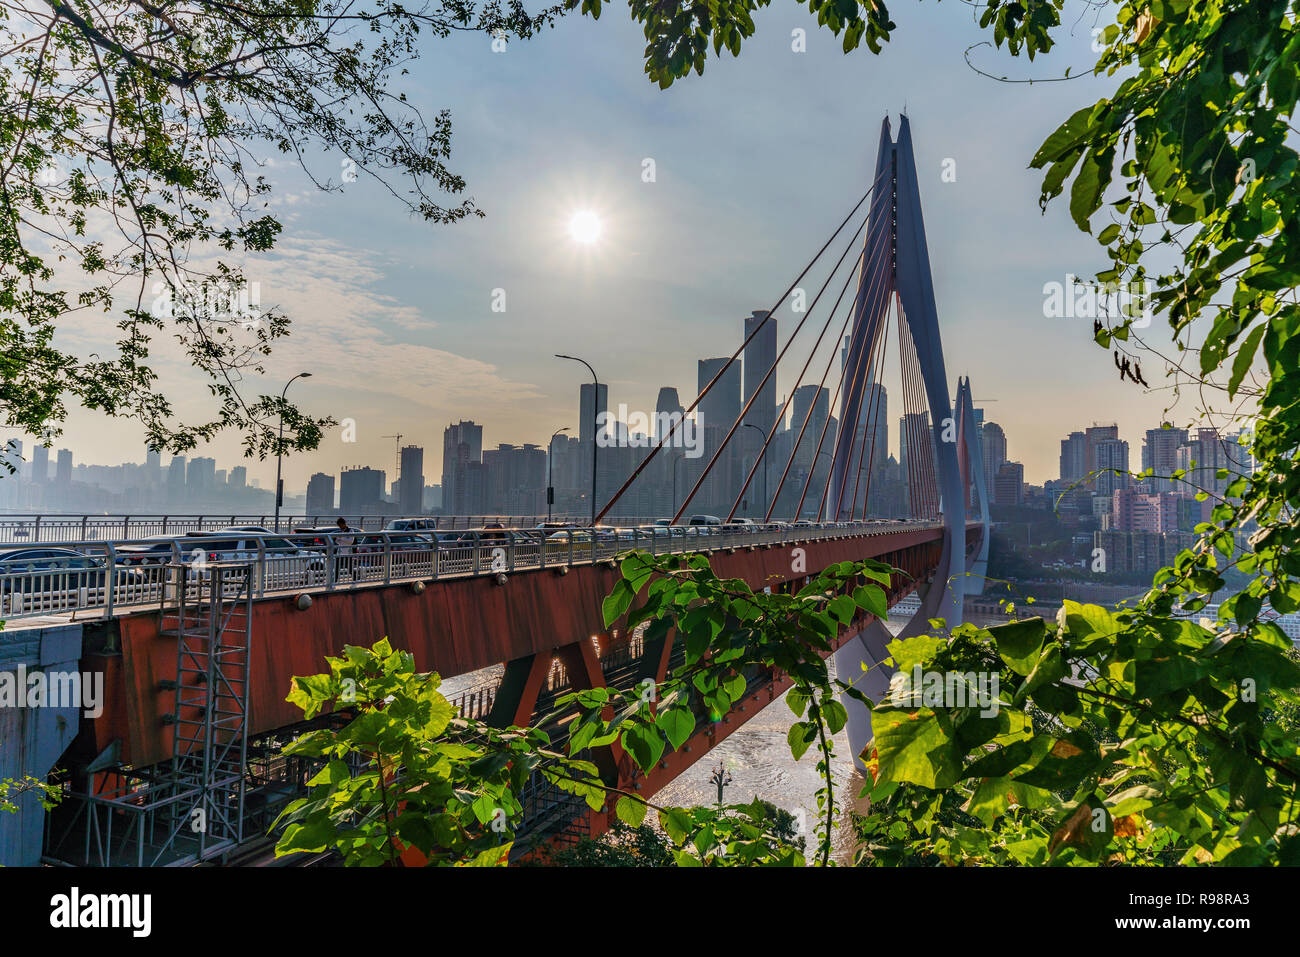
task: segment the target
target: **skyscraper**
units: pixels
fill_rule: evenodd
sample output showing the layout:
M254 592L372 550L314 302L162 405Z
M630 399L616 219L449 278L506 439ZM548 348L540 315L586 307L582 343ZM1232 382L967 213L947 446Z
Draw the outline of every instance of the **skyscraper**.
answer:
M1178 449L1189 441L1187 429L1174 428L1166 424L1160 428L1147 430L1142 451L1142 471L1153 470L1154 474L1147 482L1152 492L1179 491L1175 487L1177 481L1168 477L1178 468Z
M73 453L67 449L60 449L57 453L55 482L62 486L70 485L72 481L73 463Z
M1078 481L1087 473L1087 462L1086 437L1084 432L1076 431L1070 433L1068 437L1061 440L1060 447L1059 470L1059 476L1062 483L1068 484Z
M744 319L744 335L746 340L757 331L744 350L743 378L744 382L744 399L747 404L757 394L744 421L759 427L766 436L773 427L777 412L776 374L768 376L776 361L778 331L776 318L768 319L767 311L755 311L751 316Z
M727 429L739 419L742 406L742 377L743 363L739 358L726 368L727 357L699 359L697 393L702 393L708 384L726 367L717 383L700 402L697 409L703 427L721 428L724 436Z
M398 502L400 512L404 515L420 515L423 510L422 504L424 487L423 462L423 448L411 445L402 448L400 454L400 488Z
M334 501L335 495L335 480L333 475L325 473L315 473L309 479L306 490L306 512L310 515L317 516L333 512L335 507Z
M1007 462L1007 444L1004 431L998 423L986 422L983 427L981 436L983 456L983 464L986 492L993 494L995 480L1002 465Z
M367 467L358 467L353 469L343 468L340 477L340 511L345 514L361 515L378 511L383 501L386 482L385 472Z
M750 464L758 458L755 475L761 475L768 465L765 459L770 458L770 453L760 457L760 453L777 426L777 386L775 373L767 374L775 368L778 333L776 318L768 318L768 311L756 311L744 319L744 335L749 344L745 346L743 373L745 402L750 404L744 425L753 427L740 430L744 433L741 445ZM747 494L749 502L760 502L764 511L767 503L761 500L762 486L761 480L756 490L752 485ZM741 478L734 491L740 491Z
M481 513L482 489L482 476L476 472L482 466L482 427L469 420L463 420L458 423L448 425L444 431L443 446L442 477L443 512L450 515L470 515L473 496L477 494L479 507L473 510ZM470 478L473 471L478 478ZM471 483L476 490L471 494Z
M695 486L708 462L712 460L733 424L738 422L743 405L742 396L743 361L738 358L728 366L728 357L702 358L698 362L697 390L703 396L697 407L697 420L702 431L702 457L685 460L680 467L678 502L684 501L686 490ZM729 507L736 489L743 480L738 476L742 438L734 435L692 502L692 508L702 511L715 510L725 504ZM706 395L704 390L720 373L720 377ZM734 490L731 496L726 495L727 488Z
M38 483L46 483L49 479L49 450L46 446L38 444L33 448L32 459L32 481Z
M1104 425L1095 424L1086 428L1085 433L1085 474L1091 474L1098 469L1096 449L1100 442L1108 440L1118 440L1118 428L1116 424ZM1095 479L1085 484L1088 488L1096 489Z
M656 441L664 440L671 432L673 445L680 445L684 438L683 427L679 424L684 415L684 408L679 398L677 389L673 387L663 387L659 390L656 402L656 417L651 434Z
M1104 438L1096 442L1093 451L1095 467L1099 474L1095 478L1094 488L1099 495L1111 495L1115 490L1126 487L1130 484L1129 467L1129 447L1127 442L1116 438Z

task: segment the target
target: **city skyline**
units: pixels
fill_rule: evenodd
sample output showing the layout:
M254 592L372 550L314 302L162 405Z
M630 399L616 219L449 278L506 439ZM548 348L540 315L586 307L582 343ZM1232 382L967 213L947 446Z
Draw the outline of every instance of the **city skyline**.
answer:
M1035 202L1040 178L1025 163L1058 121L1091 96L1094 79L1047 86L1012 86L974 77L961 52L981 31L949 8L917 7L894 13L901 29L882 57L841 55L805 14L763 10L755 18L766 22L746 59L709 61L707 74L660 93L635 68L642 40L635 24L576 21L568 29L494 54L477 38L452 38L444 61L415 65L413 98L451 106L456 131L452 161L489 217L446 228L408 222L363 183L322 195L282 164L269 165L289 227L279 253L248 265L263 304L283 304L295 321L291 338L277 347L266 379L247 386L272 395L300 369L314 376L293 386L293 398L311 410L355 422L355 445L331 429L318 452L285 458L286 485L302 489L310 475L357 461L382 461L393 433L436 451L441 425L471 415L486 427L489 444L537 441L565 423L576 429L569 393L582 374L551 357L555 351L583 354L610 388L610 401L648 410L661 386L693 393L697 357L729 354L737 318L769 306L865 182L880 117L907 106L915 127L926 214L946 226L929 236L949 374L971 374L977 400L997 401L1002 426L1026 439L1026 478L1039 483L1054 472L1053 439L1073 409L1086 402L1090 419L1119 421L1130 433L1161 416L1164 395L1116 385L1108 354L1090 345L1091 323L1044 316L1044 287L1100 263L1099 250L1058 203L1041 216ZM62 442L94 462L143 443L134 424L75 412ZM599 242L580 247L566 233L568 216L581 207L600 212L605 228ZM1091 36L1083 30L1041 61L1043 67L1089 61ZM818 99L818 90L871 88L868 106L852 110ZM769 116L728 109L726 103L761 96L790 122L774 130ZM178 412L196 418L181 362L163 374L178 387ZM237 437L227 436L195 453L227 460L237 454ZM792 54L782 34L808 27L809 54ZM818 177L790 177L813 148L822 153ZM273 485L274 461L244 462L265 487ZM90 323L71 327L96 348L105 333ZM990 269L983 252L989 235L997 237L1000 266ZM556 82L521 91L520 78L537 71ZM505 290L506 312L491 311L495 289ZM656 161L654 182L641 181L646 158ZM948 159L955 161L955 179L942 175ZM791 390L779 371L777 395Z

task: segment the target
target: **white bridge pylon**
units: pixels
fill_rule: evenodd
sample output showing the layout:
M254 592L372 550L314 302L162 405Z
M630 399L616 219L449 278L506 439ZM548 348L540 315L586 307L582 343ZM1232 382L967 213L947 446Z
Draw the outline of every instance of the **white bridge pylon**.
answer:
M961 623L964 594L978 594L983 588L988 553L989 515L980 441L975 426L969 379L958 381L957 403L950 402L909 123L903 115L896 140L892 139L889 117L883 120L876 167L876 183L888 186L892 202L873 205L867 236L877 235L876 224L888 230L893 242L886 244L888 282L867 288L867 251L864 255L846 363L854 369L867 357L881 325L888 320L892 293L896 295L916 352L933 432L934 476L944 528L941 558L930 579L917 584L921 607L898 635L901 639L930 630L929 619L942 618L950 628ZM878 703L888 694L892 669L881 664L889 655L887 646L895 637L877 620L848 642L835 655L836 673ZM864 769L861 755L872 739L869 710L850 696L842 696L848 713L847 732L857 767ZM831 467L835 489L851 487L852 441L837 443ZM840 423L858 423L865 388L842 396ZM974 518L983 525L983 534L971 547L967 547L968 495L972 485L975 501ZM841 432L852 436L854 428L844 425ZM844 498L837 492L830 501Z

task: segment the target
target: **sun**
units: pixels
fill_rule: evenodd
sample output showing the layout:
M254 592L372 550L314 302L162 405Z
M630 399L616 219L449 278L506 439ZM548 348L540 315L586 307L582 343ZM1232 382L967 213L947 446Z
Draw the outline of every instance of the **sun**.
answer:
M569 231L572 238L576 242L589 245L595 242L600 236L602 229L602 224L599 218L595 213L588 210L575 212L569 221Z

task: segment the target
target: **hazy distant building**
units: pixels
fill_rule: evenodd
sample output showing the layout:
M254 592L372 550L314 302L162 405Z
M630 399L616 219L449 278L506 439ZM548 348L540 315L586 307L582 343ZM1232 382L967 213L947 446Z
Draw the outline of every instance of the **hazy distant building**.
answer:
M187 492L192 496L196 496L210 493L215 487L215 459L207 457L195 457L188 462L186 474L186 482Z
M345 468L341 473L339 485L340 493L339 509L344 514L372 514L382 510L386 480L385 472L367 467L359 467L350 469Z
M57 453L55 479L57 485L68 486L72 483L73 467L73 453L67 449L60 449Z
M399 511L404 515L417 515L423 512L424 477L423 472L423 448L412 445L401 449L400 458L400 486L398 500Z
M529 444L519 446L503 443L494 450L485 450L483 458L484 503L481 510L496 514L525 515L537 514L545 509L544 492L546 485L546 452L537 445Z
M245 466L236 466L230 469L228 479L228 484L233 488L243 488L247 486L247 470Z
M170 504L180 504L183 500L185 495L186 475L186 459L182 456L174 455L170 460L167 475L167 499Z
M31 480L36 483L41 484L48 482L49 478L49 450L46 446L38 444L33 448L32 457L32 463Z
M309 479L306 490L305 512L309 515L331 514L335 508L335 479L333 475L325 473L315 473Z
M482 427L469 419L445 427L443 438L442 480L443 512L450 515L466 515L482 512Z
M776 427L777 407L776 374L767 375L775 367L778 335L777 319L768 317L767 311L756 311L744 319L744 335L748 343L745 347L743 372L744 388L743 394L749 410L745 417L745 426L753 426L742 429L743 437L741 442L748 464L752 464ZM751 502L758 498L752 486L748 494ZM759 470L765 465L760 461Z

